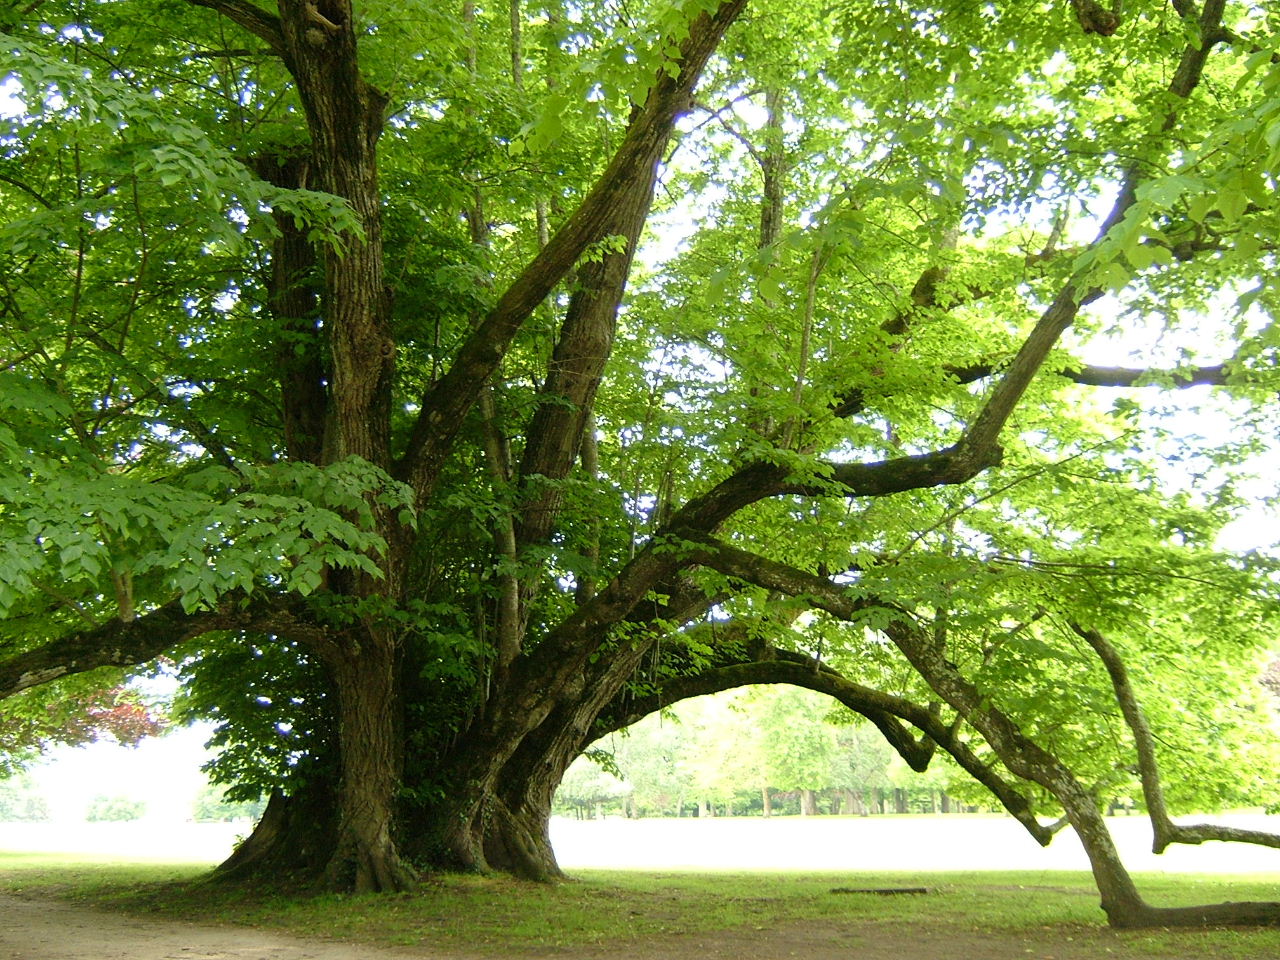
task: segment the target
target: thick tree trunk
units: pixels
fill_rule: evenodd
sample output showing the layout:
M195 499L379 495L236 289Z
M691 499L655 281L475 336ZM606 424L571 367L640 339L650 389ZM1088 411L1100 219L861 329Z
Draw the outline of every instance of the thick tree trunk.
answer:
M601 659L590 678L582 678L574 693L516 742L490 742L478 737L453 757L456 770L486 771L483 776L453 776L450 782L460 785L443 802L413 813L407 822L406 847L416 857L447 868L469 870L499 870L532 881L553 881L563 877L552 850L548 830L552 801L568 767L596 737L595 720L631 672L643 650L633 650L612 660Z
M817 814L817 809L816 794L814 790L808 789L802 789L800 792L800 810L801 816L813 816Z
M398 655L394 639L381 629L362 629L359 639L343 644L343 651L331 657L329 665L338 694L341 772L335 849L325 869L325 882L334 889L364 891L398 891L410 888L416 880L415 872L401 860L391 834L402 766L399 734L396 671Z

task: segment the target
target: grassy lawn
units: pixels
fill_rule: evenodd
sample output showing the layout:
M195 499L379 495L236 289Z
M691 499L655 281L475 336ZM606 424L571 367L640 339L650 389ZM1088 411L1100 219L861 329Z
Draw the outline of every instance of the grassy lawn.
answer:
M553 886L528 884L496 877L450 875L430 879L414 894L391 896L298 895L266 890L251 891L202 882L207 865L136 865L100 858L0 853L0 891L83 901L121 912L204 922L253 925L298 935L390 945L428 944L440 949L491 954L613 946L671 935L774 928L803 921L936 930L938 934L983 932L1009 940L1097 941L1097 952L1126 957L1280 957L1280 930L1246 930L1114 932L1106 928L1089 875L1063 872L971 873L758 873L582 871L573 882ZM1147 900L1160 905L1280 898L1280 877L1154 876L1139 878ZM887 896L833 892L835 888L922 887L930 891L924 896Z

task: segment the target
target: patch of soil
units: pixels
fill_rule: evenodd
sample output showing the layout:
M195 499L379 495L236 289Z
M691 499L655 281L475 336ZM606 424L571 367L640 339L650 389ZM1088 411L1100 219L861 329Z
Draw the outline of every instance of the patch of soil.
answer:
M1122 941L1108 929L1073 931L1069 942L1060 931L1046 931L1043 937L1027 938L939 925L923 928L897 923L844 922L824 920L783 925L765 929L735 929L700 935L627 944L625 954L629 960L786 960L799 957L805 960L1122 960L1127 955ZM616 960L619 952L570 951L562 955L570 960Z
M0 960L394 960L416 957L420 960L455 960L451 955L419 950L409 953L334 942L302 940L247 927L217 926L129 917L73 903L0 894Z
M938 923L925 928L894 922L812 921L693 934L670 934L608 945L534 949L496 954L463 953L424 946L394 949L358 944L296 938L247 927L219 926L123 916L80 904L0 894L0 960L415 960L620 960L792 960L1121 960L1134 956L1152 957L1148 950L1128 950L1125 935L1101 927L1049 928L1030 936L995 933ZM1251 960L1249 954L1233 953L1238 960ZM1274 960L1268 955L1258 954L1255 960Z

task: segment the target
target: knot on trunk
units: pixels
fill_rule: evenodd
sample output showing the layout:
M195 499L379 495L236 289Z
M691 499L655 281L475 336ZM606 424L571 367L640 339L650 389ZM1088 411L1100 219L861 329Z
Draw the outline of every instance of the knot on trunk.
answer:
M1101 36L1112 36L1120 26L1119 2L1110 11L1094 0L1071 0L1075 15L1085 34L1097 34Z

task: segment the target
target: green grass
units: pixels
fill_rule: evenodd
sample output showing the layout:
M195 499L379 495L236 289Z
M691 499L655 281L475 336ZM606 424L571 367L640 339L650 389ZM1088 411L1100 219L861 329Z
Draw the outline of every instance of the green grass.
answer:
M92 902L120 912L258 926L299 935L391 945L421 945L498 956L514 952L615 946L669 935L777 929L791 923L819 921L879 930L928 929L941 936L982 934L1011 942L1074 943L1088 956L1269 958L1280 956L1280 930L1247 930L1115 932L1106 928L1089 875L1064 872L972 873L763 873L584 871L571 883L539 886L491 876L453 875L431 878L412 894L388 896L303 895L202 883L208 868L189 864L137 865L96 858L0 853L0 891ZM1140 877L1140 886L1150 903L1165 905L1280 898L1280 877L1154 876ZM929 887L929 895L888 897L831 892L834 887Z

